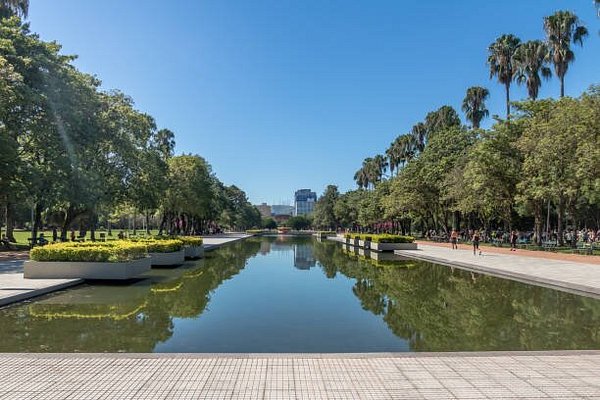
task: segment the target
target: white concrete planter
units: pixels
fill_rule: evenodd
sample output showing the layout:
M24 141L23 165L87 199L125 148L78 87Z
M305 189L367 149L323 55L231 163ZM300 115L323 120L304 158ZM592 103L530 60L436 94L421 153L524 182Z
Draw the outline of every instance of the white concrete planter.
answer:
M379 243L371 242L371 250L378 251L385 251L406 250L417 250L417 243Z
M35 279L69 279L73 278L86 279L119 280L127 280L149 271L151 268L151 258L147 257L142 259L131 261L118 263L98 262L71 262L49 261L37 261L29 260L24 262L24 278Z
M369 241L359 240L359 247L365 248L366 249L370 249L371 247L371 241Z
M358 247L359 245L359 239L347 239L347 244L348 244L352 246Z
M184 249L175 252L165 253L149 253L152 259L151 262L152 266L173 266L183 264L185 259L185 250Z
M185 256L185 258L194 259L200 258L204 257L204 249L203 245L199 245L201 246L184 246Z

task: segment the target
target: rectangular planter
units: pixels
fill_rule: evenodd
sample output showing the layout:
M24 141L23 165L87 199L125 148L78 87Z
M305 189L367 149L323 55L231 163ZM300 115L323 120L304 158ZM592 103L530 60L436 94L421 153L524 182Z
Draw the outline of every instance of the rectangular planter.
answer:
M406 250L417 250L417 243L379 243L371 242L371 250L378 251L385 251Z
M147 257L142 259L119 263L97 262L72 262L50 261L37 261L29 260L24 262L24 278L35 279L71 279L75 278L84 279L123 280L130 279L151 270L151 258Z
M177 252L163 253L148 253L151 257L151 266L174 266L183 264L185 260L185 250L183 249Z
M201 246L184 246L185 256L185 258L194 259L200 258L204 257L204 249L203 245L199 245Z
M359 240L359 247L365 248L366 249L370 249L371 247L371 242L369 241Z

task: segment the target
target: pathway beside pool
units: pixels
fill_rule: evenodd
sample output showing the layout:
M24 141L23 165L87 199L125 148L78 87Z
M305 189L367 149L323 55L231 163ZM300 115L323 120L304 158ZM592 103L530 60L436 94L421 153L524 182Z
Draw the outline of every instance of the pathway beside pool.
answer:
M482 255L473 255L472 249L453 250L448 246L438 246L419 243L419 250L403 250L394 252L398 255L486 274L536 285L548 287L577 294L600 298L600 265L591 262L587 264L580 259L576 261L551 259L536 257L529 252L525 255L519 255L520 251L510 254L489 251L488 248L482 247Z
M269 354L229 355L176 354L172 355L110 354L102 355L80 354L57 354L51 355L17 354L0 355L0 399L178 399L431 399L532 399L549 398L572 399L600 399L600 352L561 352L514 353L378 354L318 355L304 354L280 355Z
M71 286L78 285L84 281L80 279L25 279L23 276L23 263L26 258L22 253L15 253L12 257L6 256L0 258L0 306L2 306L64 289ZM229 243L242 240L250 235L241 234L229 234L210 236L204 238L204 246L206 251L210 251Z

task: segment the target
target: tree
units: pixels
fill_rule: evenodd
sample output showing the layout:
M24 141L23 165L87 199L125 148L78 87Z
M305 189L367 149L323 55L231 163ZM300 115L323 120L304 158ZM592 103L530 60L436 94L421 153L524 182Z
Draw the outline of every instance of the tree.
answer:
M0 19L16 15L16 16L20 16L27 17L28 13L29 5L29 0L0 0Z
M583 46L583 40L588 34L587 28L581 24L577 16L569 11L558 11L554 14L544 18L544 28L549 46L550 56L554 65L556 75L559 77L561 86L560 97L564 97L564 79L570 65L575 59L574 53L571 49L571 43Z
M489 112L485 105L485 101L489 98L489 90L485 88L476 86L468 88L462 104L462 109L465 113L466 118L471 122L474 129L479 129L481 120L489 115Z
M510 87L515 76L514 55L521 42L519 38L511 34L504 34L488 47L488 58L487 62L490 68L490 78L496 76L499 82L505 86L506 96L506 112L507 118L510 118Z
M337 186L333 185L328 185L323 194L316 203L313 215L313 225L317 228L323 228L331 230L337 229L339 225L339 221L336 217L334 209L335 205L339 198L339 192Z
M539 90L542 84L540 72L543 78L548 79L552 76L552 72L546 65L549 60L549 51L547 45L543 42L539 40L533 40L521 44L515 53L514 57L514 61L516 69L516 79L518 84L526 83L527 88L530 99L536 100L538 96Z
M295 230L302 230L310 228L312 223L310 219L308 217L302 216L295 216L290 218L287 222L288 226Z

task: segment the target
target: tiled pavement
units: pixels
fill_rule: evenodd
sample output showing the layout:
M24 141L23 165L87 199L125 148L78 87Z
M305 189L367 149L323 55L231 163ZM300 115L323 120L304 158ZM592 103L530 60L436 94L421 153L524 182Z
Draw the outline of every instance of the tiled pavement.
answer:
M600 265L569 261L552 260L548 259L520 256L518 252L510 255L485 252L486 248L482 248L483 255L473 255L473 250L452 250L448 247L425 245L419 243L419 250L409 250L395 251L398 255L466 269L487 274L566 291L588 296L600 297Z
M33 355L0 355L0 399L199 399L473 399L600 399L600 352L559 353L490 353L399 355L394 354L342 355L196 355L186 354L164 355L90 355L81 354Z

